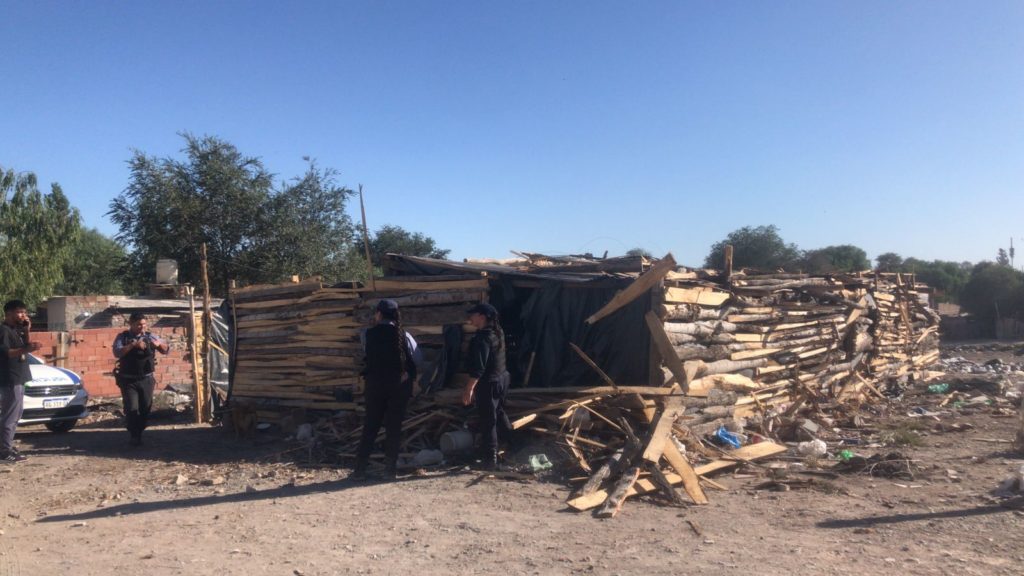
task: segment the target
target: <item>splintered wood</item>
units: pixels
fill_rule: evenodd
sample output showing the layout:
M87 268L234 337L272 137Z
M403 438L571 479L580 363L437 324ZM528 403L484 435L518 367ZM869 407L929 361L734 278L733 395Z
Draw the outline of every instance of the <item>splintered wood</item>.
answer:
M916 284L912 276L896 274L852 274L821 276L786 273L759 274L677 269L670 255L651 266L647 260L612 263L634 273L615 272L617 278L636 278L584 322L595 324L612 315L625 314L631 300L654 294L652 309L637 321L651 331L651 356L664 367L647 382L614 382L603 369L601 359L570 343L561 358L580 358L593 370L595 387L526 388L515 382L506 407L518 435L534 435L559 450L567 472L588 476L567 504L575 510L596 510L598 516L614 517L630 497L647 494L672 505L709 503L705 488L723 489L707 476L777 455L787 450L781 430L803 415L821 418L828 412L853 410L862 403L881 399L892 387L921 376L938 358L938 316L926 306L926 287ZM359 414L362 406L360 330L372 324L374 306L383 297L399 301L405 328L419 340L430 390L410 403L404 429L403 450L437 446L442 433L463 428L473 411L461 406L461 388L468 378L453 347L464 350L472 331L464 322L467 304L488 299L489 282L501 282L502 263L487 261L485 275L394 276L375 280L376 291L356 286L327 288L316 281L235 289L238 339L232 398L257 405L261 417L298 409L321 411L317 434L341 456L351 455L361 434ZM508 270L547 269L564 276L576 270L602 270L591 260L525 255ZM750 436L739 449L725 449L709 439L722 428ZM518 359L523 366L552 361L533 350ZM441 263L465 274L473 263Z

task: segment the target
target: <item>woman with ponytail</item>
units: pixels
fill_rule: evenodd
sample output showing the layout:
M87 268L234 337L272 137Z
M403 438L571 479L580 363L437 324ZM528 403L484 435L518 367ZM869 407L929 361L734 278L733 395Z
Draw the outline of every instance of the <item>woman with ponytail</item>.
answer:
M407 403L411 395L416 375L416 365L414 361L416 346L415 340L402 329L398 304L394 300L381 299L375 309L375 325L365 332L365 360L363 373L365 384L365 419L355 467L351 477L360 480L366 478L369 457L381 425L385 426L385 468L387 477L394 478L397 474L397 466L401 437L401 429Z
M504 335L498 320L498 311L491 304L479 303L468 310L469 321L477 330L470 343L468 363L471 378L463 392L463 404L468 406L475 401L480 422L481 440L481 460L485 468L494 469L498 467L498 439L511 444L512 428L504 409L505 397L509 387L510 376L506 369L506 355Z

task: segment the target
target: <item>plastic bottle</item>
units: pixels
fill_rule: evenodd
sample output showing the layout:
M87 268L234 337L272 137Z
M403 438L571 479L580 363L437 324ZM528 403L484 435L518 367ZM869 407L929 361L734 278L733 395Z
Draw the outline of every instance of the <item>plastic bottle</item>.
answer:
M948 392L950 387L949 383L939 383L937 384L929 385L927 388L927 392L933 394L944 394Z

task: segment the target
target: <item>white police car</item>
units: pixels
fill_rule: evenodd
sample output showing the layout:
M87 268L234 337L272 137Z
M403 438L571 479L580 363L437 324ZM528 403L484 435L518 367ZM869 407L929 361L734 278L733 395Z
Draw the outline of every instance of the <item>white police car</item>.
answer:
M29 361L32 380L25 384L23 413L18 425L43 424L51 431L58 433L69 432L75 425L77 420L88 415L87 405L88 395L82 385L81 378L72 371L47 365L42 360L30 354Z

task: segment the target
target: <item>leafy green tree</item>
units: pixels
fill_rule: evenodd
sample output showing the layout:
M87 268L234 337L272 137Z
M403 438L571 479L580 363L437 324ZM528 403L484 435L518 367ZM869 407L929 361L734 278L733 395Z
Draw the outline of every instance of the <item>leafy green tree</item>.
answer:
M971 275L971 266L966 267L961 263L939 260L930 261L919 260L912 257L906 259L898 271L902 272L913 273L916 280L924 283L935 289L938 301L957 302Z
M345 210L346 201L353 195L353 191L336 184L337 172L332 169L322 169L307 157L308 167L305 174L289 183L268 199L260 212L258 229L266 231L257 237L252 249L244 258L245 266L262 281L272 282L296 274L303 276L320 275L329 283L352 279L353 270L352 251L357 242L355 227Z
M996 264L1003 266L1010 266L1010 259L1005 249L999 247L997 255Z
M728 234L726 238L712 245L710 252L705 259L704 266L708 268L720 268L724 262L725 246L733 245L733 265L737 268L747 267L768 270L793 267L798 264L800 252L795 244L788 244L783 241L775 225L753 227L743 227Z
M903 259L899 254L892 252L888 252L880 255L875 258L876 262L876 271L889 273L901 271L903 264Z
M379 266L385 254L390 253L439 259L445 259L451 250L438 248L434 239L419 232L409 232L397 225L384 225L376 232L370 240L370 246L371 256L374 264Z
M109 217L119 228L117 239L131 247L130 261L136 280L151 281L158 258L173 258L179 263L181 281L196 284L200 282L200 245L205 242L208 246L209 276L212 290L224 294L230 278L249 279L250 271L241 267L241 259L262 232L257 226L262 208L271 196L273 178L258 158L244 156L233 145L214 137L198 137L183 133L185 160L152 158L136 150L129 161L130 181L124 192L111 203Z
M15 298L22 299L31 307L50 296L62 280L64 265L79 235L80 219L78 211L70 205L59 184L53 183L49 194L40 193L35 174L28 172L18 173L0 168L0 301Z
M78 240L72 248L63 268L63 281L56 289L56 293L67 295L112 294L126 294L125 278L127 274L128 258L126 250L114 240L104 235L94 228L83 229Z
M981 262L974 267L961 295L960 302L965 310L985 322L989 322L998 317L1013 317L1021 315L1024 302L1024 274L1007 266L991 262Z
M641 248L637 247L629 250L625 254L625 256L636 257L642 257L650 260L655 258L648 250Z
M870 269L870 263L864 250L852 245L835 245L805 252L802 261L802 268L807 272L817 274L843 272L856 272Z
M323 275L326 281L346 279L355 230L344 208L351 191L336 184L336 171L320 168L307 158L309 165L305 174L276 188L274 178L259 159L241 154L234 145L217 138L185 135L184 160L151 158L136 150L129 162L131 175L128 187L111 205L110 217L119 228L117 238L131 248L129 259L136 281L150 281L158 258L177 259L182 282L200 283L200 246L207 243L211 290L224 295L231 278L243 284L279 281L291 275Z

